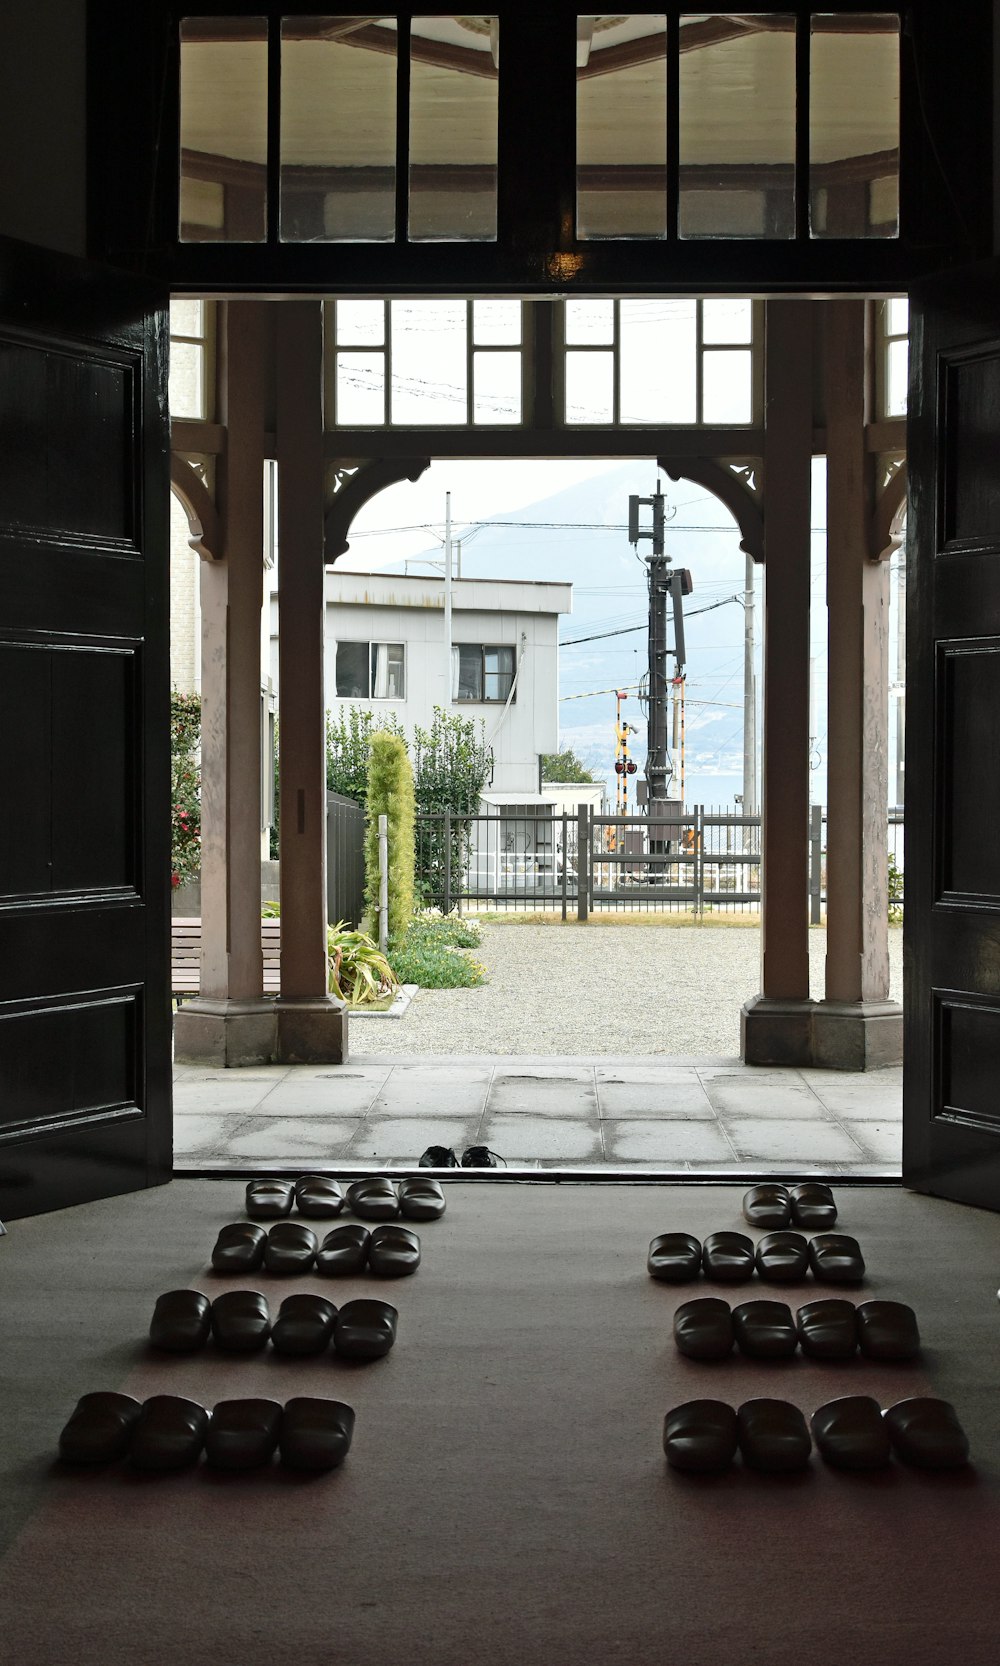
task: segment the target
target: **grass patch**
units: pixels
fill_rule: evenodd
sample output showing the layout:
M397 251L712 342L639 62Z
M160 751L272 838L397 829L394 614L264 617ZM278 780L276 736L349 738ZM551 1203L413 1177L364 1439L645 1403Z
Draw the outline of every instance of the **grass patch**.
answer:
M476 924L458 917L427 914L416 918L401 939L389 944L388 958L393 971L400 983L412 983L424 988L465 988L481 986L486 980L486 970L468 951L481 941L481 933Z

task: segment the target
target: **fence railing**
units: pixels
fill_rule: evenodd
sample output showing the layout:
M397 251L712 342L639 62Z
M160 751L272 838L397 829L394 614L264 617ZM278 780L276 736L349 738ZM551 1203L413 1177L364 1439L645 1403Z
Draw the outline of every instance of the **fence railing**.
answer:
M327 896L328 918L331 923L343 920L353 927L359 925L364 909L364 893L365 881L364 856L365 812L363 807L352 800L336 793L327 792Z
M761 817L703 806L669 806L653 817L596 815L583 805L578 813L550 812L548 806L531 805L471 816L450 812L416 817L416 875L418 892L424 904L449 911L468 904L505 910L559 911L585 920L591 911L752 911L759 908L761 896ZM826 897L824 808L812 806L806 831L809 854L809 903L811 920L819 922ZM902 813L888 812L889 848L902 871Z

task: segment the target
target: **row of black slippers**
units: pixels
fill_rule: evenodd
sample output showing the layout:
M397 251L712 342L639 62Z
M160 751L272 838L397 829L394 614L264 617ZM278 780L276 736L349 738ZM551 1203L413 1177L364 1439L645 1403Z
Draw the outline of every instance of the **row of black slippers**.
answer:
M384 1176L365 1177L349 1185L346 1196L337 1180L324 1176L304 1176L292 1181L276 1179L251 1181L246 1188L246 1212L253 1219L277 1219L289 1215L294 1207L306 1218L329 1219L350 1211L362 1219L386 1221L401 1215L407 1219L425 1221L440 1218L445 1212L446 1200L439 1183L425 1176L404 1179L397 1186Z
M354 1276L367 1271L386 1279L414 1274L421 1263L420 1239L407 1228L393 1224L379 1225L371 1231L359 1224L348 1223L330 1230L320 1244L313 1230L295 1221L278 1221L269 1231L250 1221L231 1222L221 1228L211 1256L212 1269L221 1274L244 1275L262 1270L281 1275L300 1275L312 1272L328 1277Z
M147 1471L175 1471L195 1465L203 1451L210 1467L231 1472L257 1469L270 1463L276 1451L285 1467L301 1471L328 1471L340 1465L350 1448L355 1422L355 1411L344 1402L318 1397L296 1397L284 1404L265 1398L241 1398L219 1402L211 1412L195 1401L180 1396L156 1395L142 1403L125 1393L100 1391L83 1395L59 1437L60 1458L71 1464L97 1466L128 1459L135 1468Z
M260 1351L269 1342L280 1355L302 1357L323 1354L332 1342L335 1352L343 1358L366 1361L385 1357L397 1339L398 1309L381 1300L359 1299L346 1302L340 1309L324 1297L306 1292L292 1294L283 1300L273 1323L266 1297L257 1290L232 1290L211 1301L200 1291L182 1288L161 1295L156 1301L148 1335L154 1348L171 1353L194 1353L205 1347L211 1338L217 1348L229 1353L249 1354Z
M929 1470L957 1469L969 1461L969 1443L952 1404L929 1396L905 1399L884 1412L876 1400L867 1396L849 1396L826 1403L813 1413L808 1426L801 1409L783 1400L760 1398L747 1401L737 1409L716 1399L694 1400L673 1408L664 1418L663 1443L667 1461L674 1469L700 1475L724 1473L731 1467L738 1452L746 1468L773 1474L787 1474L807 1468L814 1440L820 1456L835 1468L858 1472L884 1468L894 1455L906 1465Z

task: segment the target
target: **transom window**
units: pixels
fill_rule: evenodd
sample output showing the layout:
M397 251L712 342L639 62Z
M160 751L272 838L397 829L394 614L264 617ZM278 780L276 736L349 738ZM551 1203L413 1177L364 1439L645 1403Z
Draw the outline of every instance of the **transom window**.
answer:
M211 303L201 299L182 299L170 301L169 409L173 416L197 420L210 419L209 334L208 319Z
M402 643L338 641L336 649L336 692L338 697L386 700L403 700L405 696L405 647Z
M483 703L505 703L511 695L515 673L515 651L513 647L472 644L459 644L452 648L453 683L452 696L456 702Z
M880 350L877 365L880 416L887 418L905 416L907 409L908 377L908 300L904 297L893 297L879 304Z
M575 216L560 212L562 241L616 238L800 240L899 236L900 22L899 12L768 10L746 13L696 13L675 8L652 14L577 14L575 35L575 163L571 127L553 129L557 165L575 185ZM261 3L259 15L185 16L180 21L179 236L185 242L346 243L495 242L498 231L500 79L507 72L498 15L281 15ZM548 142L545 109L524 108L531 144ZM560 53L571 98L574 44L570 18Z
M748 299L661 298L625 300L572 300L565 302L565 420L567 424L749 425L754 419L754 304Z
M501 425L518 424L522 419L522 306L518 300L341 300L332 304L333 362L329 405L337 426Z

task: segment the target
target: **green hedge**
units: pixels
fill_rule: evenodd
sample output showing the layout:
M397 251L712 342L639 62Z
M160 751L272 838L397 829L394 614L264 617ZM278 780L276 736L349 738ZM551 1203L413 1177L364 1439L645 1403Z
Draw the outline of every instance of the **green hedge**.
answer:
M378 819L384 813L388 820L388 928L390 937L402 937L412 920L414 901L415 821L413 774L404 741L397 735L381 732L372 737L368 766L365 853L367 907L377 935L379 900L379 858Z

